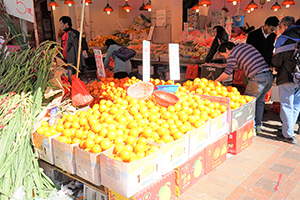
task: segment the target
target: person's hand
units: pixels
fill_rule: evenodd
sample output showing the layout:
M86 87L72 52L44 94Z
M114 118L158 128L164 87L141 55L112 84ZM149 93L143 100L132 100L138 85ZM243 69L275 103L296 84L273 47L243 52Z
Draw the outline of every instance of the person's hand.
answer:
M88 55L86 50L85 49L82 53L82 54L85 59L88 58Z

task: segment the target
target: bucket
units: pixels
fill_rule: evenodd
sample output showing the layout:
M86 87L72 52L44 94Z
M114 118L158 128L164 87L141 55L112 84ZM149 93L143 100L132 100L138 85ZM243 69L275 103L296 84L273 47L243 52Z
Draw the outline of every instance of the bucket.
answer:
M243 26L244 20L244 15L235 15L237 16L233 16L234 26L235 27L239 27Z

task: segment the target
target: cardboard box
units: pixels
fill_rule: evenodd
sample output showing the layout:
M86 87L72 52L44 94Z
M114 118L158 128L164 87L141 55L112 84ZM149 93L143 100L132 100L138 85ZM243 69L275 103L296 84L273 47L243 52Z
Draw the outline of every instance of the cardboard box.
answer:
M225 135L217 141L212 144L208 145L205 149L205 160L204 165L205 163L205 169L204 167L205 174L207 174L226 161L227 157L227 153L228 137L229 136Z
M172 142L168 143L161 144L155 143L157 145L161 147L162 155L162 174L164 175L171 171L175 168L179 166L187 161L189 156L189 132L185 134L180 138Z
M201 178L204 176L204 169L205 153L205 149L201 149L203 150L199 152L192 157L185 163L175 169L176 174L175 187L175 192L176 196L180 197L183 194L194 184Z
M208 136L209 134L210 120L207 121L207 122L198 128L191 131L190 132L190 137L189 142L190 140L189 149L189 158L193 157L196 154L205 148L208 144L207 134Z
M231 117L230 128L229 132L231 133L241 127L248 121L254 118L255 116L255 111L256 101L254 100L250 102L249 102L234 110L231 110Z
M54 157L54 163L55 165L63 170L68 172L72 174L76 174L75 154L75 146L78 146L78 144L67 144L54 139L53 141L53 145L54 151L53 149Z
M96 190L86 185L84 185L83 190L83 200L107 200L109 199L107 194L104 194L106 193L99 191L101 190Z
M143 75L143 67L144 66L140 65L138 67L138 73L142 75ZM152 66L150 66L150 75L154 75L154 67Z
M164 200L175 200L175 174L174 170L169 173L153 183L144 189L133 195L132 197L128 198L125 197L112 190L109 189L109 200L155 200L159 199Z
M94 184L98 186L101 184L100 169L100 153L97 154L86 151L82 149L77 146L75 146L75 156L76 170L76 174L81 177Z
M128 163L123 162L110 158L113 152L113 148L101 153L101 183L108 188L128 198L141 190L145 188L162 177L162 160L161 149L141 159L136 160L132 162Z
M32 137L33 139L34 144L38 153L39 158L53 165L54 163L53 145L53 139L59 136L61 134L59 134L49 137L42 135L36 132L34 132Z
M253 140L254 128L254 120L252 119L244 124L244 125L237 130L232 133L231 132L228 136L228 153L235 154L235 155L239 153L251 144L252 144Z
M212 102L217 102L221 104L219 105L225 105L227 109L225 115L224 113L220 116L215 119L211 120L210 121L210 130L208 134L207 133L208 144L210 144L216 141L224 132L225 129L225 133L229 133L229 128L231 119L230 104L230 99L228 98L214 96L204 95L199 95L203 100L207 99L211 101ZM224 125L223 123L224 121Z
M224 112L224 113L215 118L211 119L210 120L210 129L209 134L207 138L208 139L208 143L211 144L215 142L220 138L227 134L228 134L228 128L229 124L227 121L227 111Z

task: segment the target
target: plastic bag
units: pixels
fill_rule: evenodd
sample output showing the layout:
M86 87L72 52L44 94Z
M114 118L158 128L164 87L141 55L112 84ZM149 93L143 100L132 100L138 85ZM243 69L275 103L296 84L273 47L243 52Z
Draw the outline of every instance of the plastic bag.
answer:
M72 104L75 106L82 106L90 104L93 100L93 98L90 94L84 83L78 78L74 75L70 78L72 78L72 89L71 96Z
M234 75L232 84L243 85L243 74L244 74L243 70L237 69L234 71Z
M190 64L187 66L186 75L186 79L194 79L198 77L199 75L199 69L198 65L194 65Z

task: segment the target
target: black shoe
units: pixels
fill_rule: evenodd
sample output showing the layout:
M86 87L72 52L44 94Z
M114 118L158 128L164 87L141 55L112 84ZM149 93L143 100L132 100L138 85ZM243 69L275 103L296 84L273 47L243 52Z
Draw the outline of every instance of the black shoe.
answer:
M292 144L297 144L297 141L295 137L289 138L285 138L282 134L278 134L277 136L277 140L278 139L285 142Z

